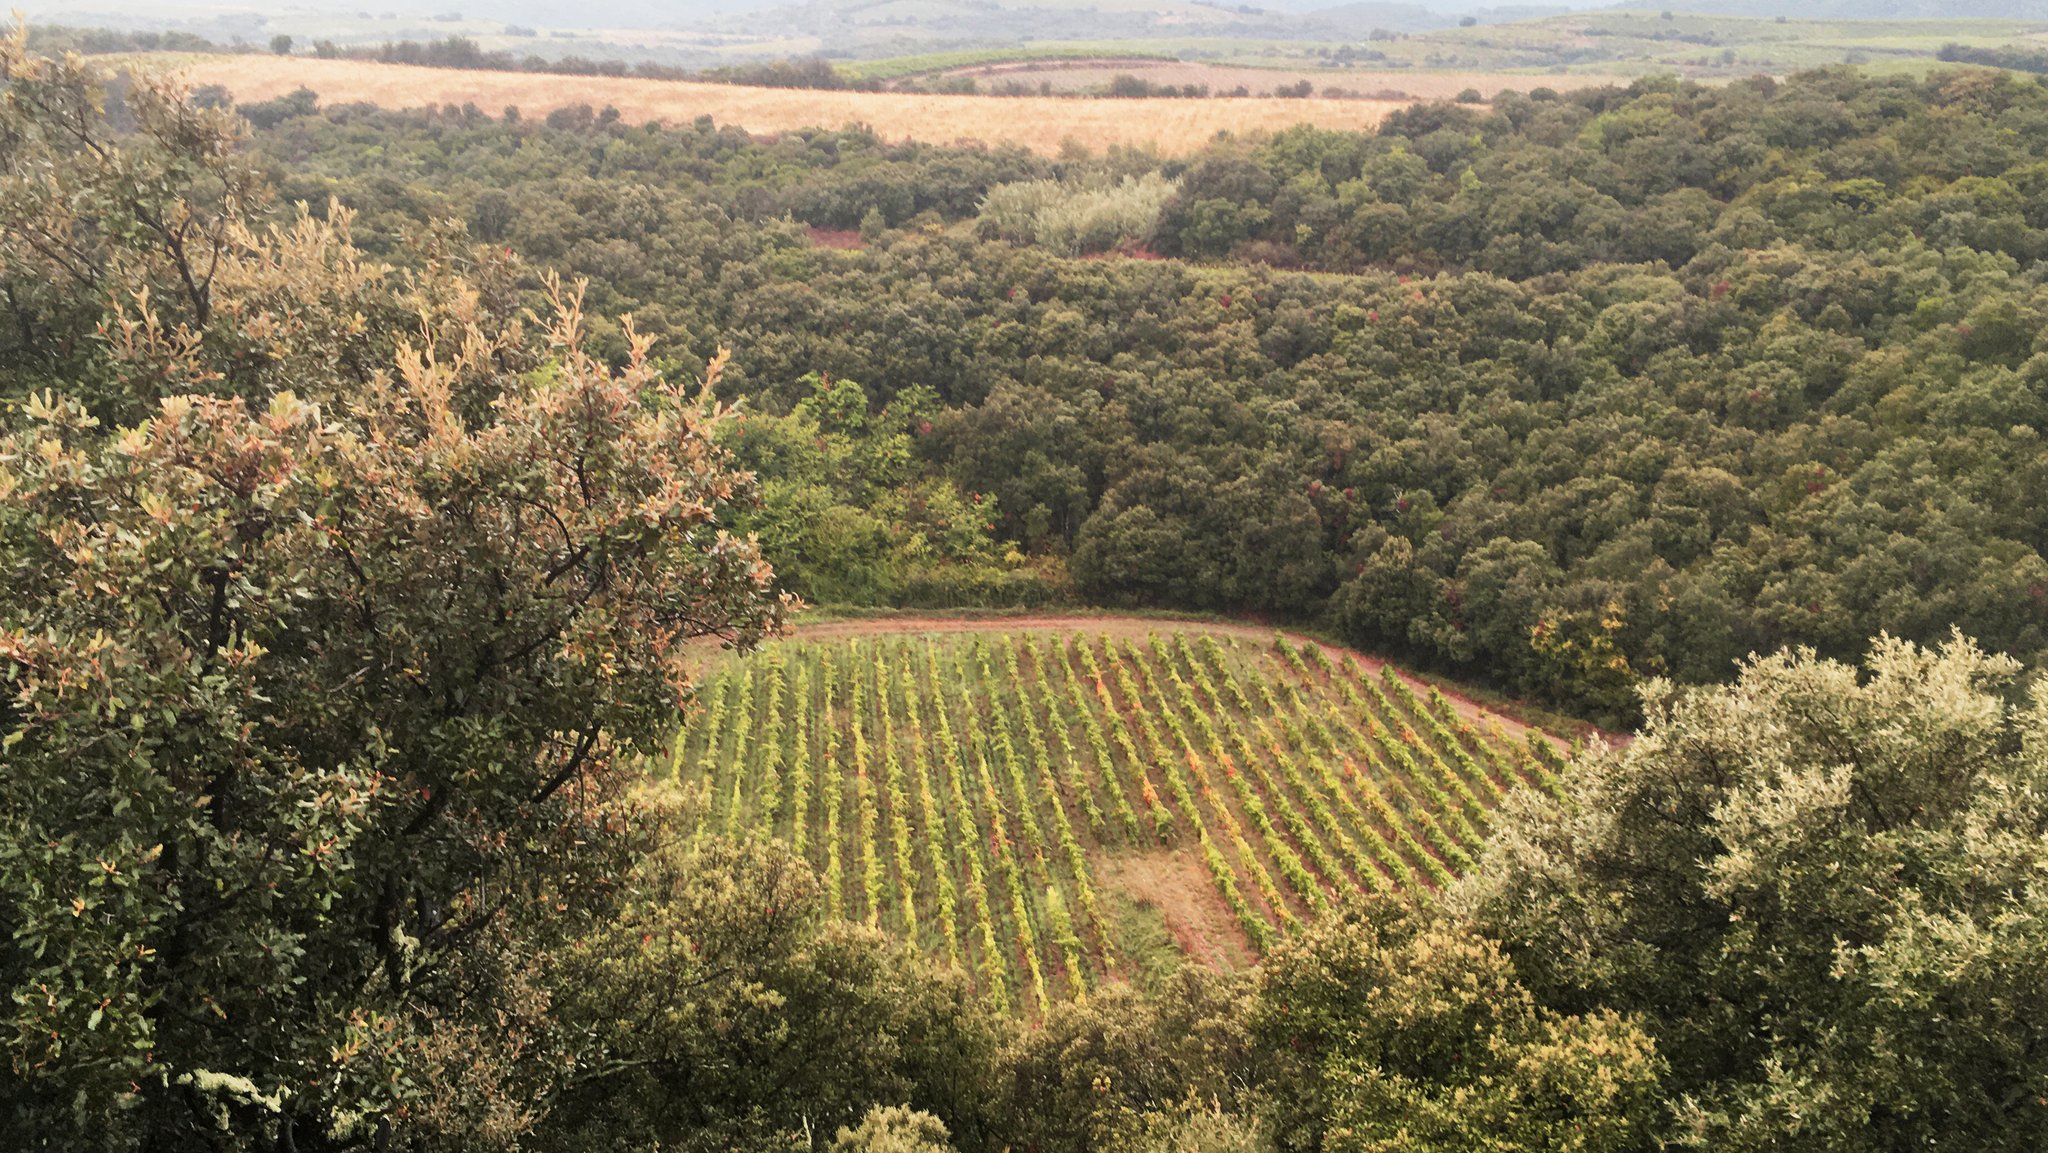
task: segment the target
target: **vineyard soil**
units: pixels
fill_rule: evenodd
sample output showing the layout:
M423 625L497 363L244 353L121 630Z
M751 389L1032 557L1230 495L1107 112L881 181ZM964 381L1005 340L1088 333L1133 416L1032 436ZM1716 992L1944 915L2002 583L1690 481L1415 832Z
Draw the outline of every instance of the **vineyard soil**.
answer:
M1157 850L1099 855L1094 862L1104 881L1143 907L1158 912L1181 952L1196 962L1219 968L1239 968L1257 959L1253 947L1215 891L1199 860L1179 851Z

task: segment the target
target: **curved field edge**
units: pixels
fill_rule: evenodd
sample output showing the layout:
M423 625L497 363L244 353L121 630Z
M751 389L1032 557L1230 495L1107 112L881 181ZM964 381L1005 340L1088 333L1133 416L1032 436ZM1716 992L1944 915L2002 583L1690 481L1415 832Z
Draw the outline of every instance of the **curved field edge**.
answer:
M1355 654L1259 628L1140 617L1036 616L820 621L745 656L726 655L706 666L702 694L664 769L696 802L698 832L782 839L819 871L828 913L891 931L960 968L998 1008L1032 1017L1109 982L1145 978L1181 957L1236 968L1356 892L1408 892L1424 899L1475 863L1496 805L1514 788L1556 790L1564 759L1555 741Z

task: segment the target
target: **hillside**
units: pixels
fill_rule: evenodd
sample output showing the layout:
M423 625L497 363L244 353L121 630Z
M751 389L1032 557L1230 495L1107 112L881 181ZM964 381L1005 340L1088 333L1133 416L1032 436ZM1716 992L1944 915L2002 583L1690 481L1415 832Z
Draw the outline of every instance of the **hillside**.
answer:
M814 603L956 607L1072 603L1188 609L1308 621L1361 647L1625 725L1644 677L1713 682L1745 655L1793 642L1847 658L1878 628L1928 643L1954 626L2018 654L2045 652L2041 516L2024 494L2040 467L2037 260L2047 247L2037 81L1963 69L1929 81L1831 74L1720 86L1665 84L1415 108L1372 136L1298 130L1129 178L1140 162L895 146L855 132L757 142L731 132L352 108L268 109L256 142L292 200L351 204L362 243L401 259L413 230L448 217L562 275L590 278L591 307L634 318L685 373L732 349L718 393L749 408L732 449L769 487L735 527L761 536L784 584ZM816 248L805 226L849 234Z
M303 89L246 103L15 34L0 38L0 661L0 1119L28 1146L60 1153L1660 1153L1678 1149L2039 1153L2048 1133L2048 367L2048 84L2015 68L1919 68L1931 30L1845 24L1816 42L1787 19L1785 53L1897 50L1878 66L1465 96L1391 110L1373 129L1230 134L1184 155L909 142L862 128L752 132L707 113L721 85L618 87L671 97L660 121L593 100L529 114L392 90L394 109ZM1575 16L1587 48L1723 58L1721 17ZM282 42L207 58L296 83L351 75ZM463 76L556 99L569 82L496 58ZM1186 96L1116 101L1123 128L1185 109L1252 106ZM979 96L943 107L1047 116L1087 101ZM1629 737L1569 752L1552 732L1635 727ZM836 86L817 61L748 74ZM812 119L823 97L755 89Z
M660 15L615 7L548 17L522 9L422 14L250 9L229 4L192 11L100 11L84 5L45 13L64 24L206 37L223 50L265 44L282 33L303 57L324 42L332 51L374 53L387 43L451 38L517 59L706 69L767 60L820 59L861 75L894 77L944 66L1042 58L1148 56L1198 65L1237 64L1326 74L1316 84L1372 91L1375 86L1338 79L1348 73L1381 71L1636 75L1663 70L1701 78L1727 78L1845 63L1876 64L1918 72L1933 66L1940 46L1952 42L1979 48L2024 48L2048 31L2048 10L2033 0L1986 0L1965 5L1908 0L1800 5L1764 0L1669 5L1651 2L1599 8L1485 7L1464 14L1400 4L1232 5L1187 0L1076 2L1072 0L816 0L793 4L725 3L719 11Z
M1035 1016L1102 983L1167 966L1165 943L1211 966L1242 965L1354 893L1431 893L1473 864L1500 798L1527 783L1555 790L1562 754L1533 732L1421 686L1384 665L1374 673L1349 654L1275 636L1261 644L1185 626L1104 619L1093 632L1021 627L1015 631L805 633L717 666L668 763L673 778L704 797L700 831L771 836L788 843L821 873L829 912L885 928L973 975L978 990L1001 1008Z
M1690 0L1679 7L1688 12L1771 18L1783 16L1807 20L1930 20L1979 19L2048 20L2048 5L2038 0L1802 0ZM1655 11L1667 7L1656 0L1627 0L1618 7Z

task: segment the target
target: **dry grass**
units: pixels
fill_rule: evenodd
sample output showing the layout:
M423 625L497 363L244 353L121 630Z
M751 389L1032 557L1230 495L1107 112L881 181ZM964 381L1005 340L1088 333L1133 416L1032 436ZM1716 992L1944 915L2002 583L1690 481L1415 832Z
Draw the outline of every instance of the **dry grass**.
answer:
M1110 145L1150 146L1169 156L1190 154L1223 130L1238 134L1277 130L1304 122L1331 129L1367 129L1405 102L1369 100L1229 99L1114 99L948 96L773 89L690 82L442 69L373 63L248 55L222 56L156 54L133 59L179 72L193 85L224 84L240 102L268 99L308 86L326 103L366 102L389 108L471 103L494 115L513 104L528 118L574 104L616 107L627 122L685 123L703 115L762 136L802 128L863 124L890 140L1011 142L1050 155L1071 139L1097 152Z

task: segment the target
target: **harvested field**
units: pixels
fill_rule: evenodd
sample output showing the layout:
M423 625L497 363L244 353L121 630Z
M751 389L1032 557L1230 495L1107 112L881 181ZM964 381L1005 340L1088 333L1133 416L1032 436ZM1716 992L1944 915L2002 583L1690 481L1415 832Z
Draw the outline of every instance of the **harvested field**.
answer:
M1471 88L1489 100L1503 89L1526 92L1539 86L1562 90L1630 83L1626 76L1528 74L1504 72L1440 72L1406 69L1293 70L1148 59L1103 59L1014 61L974 65L945 70L943 76L972 78L987 89L1011 82L1033 87L1048 83L1055 92L1075 92L1105 88L1115 76L1129 75L1160 85L1205 87L1213 93L1225 93L1242 86L1254 96L1306 80L1318 95L1338 90L1364 97L1412 100L1452 99Z
M1097 152L1111 145L1150 146L1167 155L1191 154L1220 132L1241 134L1277 130L1304 122L1331 129L1367 130L1404 102L1372 100L1231 99L1115 99L955 96L778 89L693 82L445 69L354 61L243 55L146 54L128 60L173 69L194 85L220 84L242 103L269 99L306 86L325 103L366 102L390 108L472 103L494 116L510 104L529 117L580 104L615 107L627 123L687 123L702 115L761 136L804 128L865 124L886 139L952 142L1014 143L1050 155L1071 139Z

